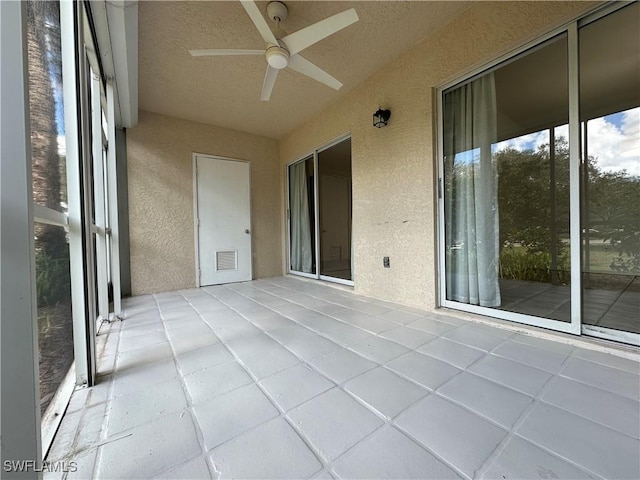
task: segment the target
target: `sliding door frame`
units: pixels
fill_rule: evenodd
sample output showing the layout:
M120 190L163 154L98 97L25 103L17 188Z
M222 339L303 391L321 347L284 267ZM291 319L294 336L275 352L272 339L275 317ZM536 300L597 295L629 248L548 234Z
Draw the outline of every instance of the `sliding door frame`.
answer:
M581 204L580 173L581 168L579 98L578 29L627 5L627 3L605 5L583 15L579 18L560 26L506 54L500 56L492 61L434 89L435 93L436 113L437 202L437 259L438 273L437 278L439 306L549 329L577 335L585 334L637 345L640 344L640 335L622 331L582 324ZM567 34L569 109L569 138L570 154L569 158L570 190L571 321L567 322L547 318L467 304L446 299L446 259L444 195L444 162L443 97L446 90L464 83L469 82L516 60L520 55L542 47L547 41L562 34Z
M636 346L640 346L640 334L595 325L581 324L581 333L587 335L598 338L631 344ZM597 21L606 16L630 5L626 2L615 2L596 9L593 11L584 15L576 20L577 30L585 26ZM580 194L582 195L585 193L581 191Z
M317 259L316 262L316 273L309 273L300 271L292 270L291 265L291 232L290 187L290 177L289 170L290 166L295 165L299 163L306 162L311 159L313 160L314 170L314 185L315 187L315 178L317 166L317 156L314 150L314 153L306 155L301 158L291 162L286 165L286 176L285 187L287 224L286 231L286 249L287 273L313 279L318 279L318 270ZM314 223L317 223L317 201L314 188ZM314 240L317 242L317 235Z
M286 165L286 176L285 187L287 224L286 233L286 239L287 247L286 251L287 273L294 275L336 283L349 286L354 286L354 281L320 274L320 256L321 252L320 237L320 211L319 213L320 199L319 197L318 154L348 139L352 138L351 133L347 133L337 137L317 148L311 152L291 162ZM309 160L313 156L314 176L314 197L315 247L314 251L316 263L315 273L310 273L295 271L291 269L291 227L290 202L290 186L289 167L298 163ZM354 272L353 237L352 233L350 247L351 251L350 258L350 265L352 277Z

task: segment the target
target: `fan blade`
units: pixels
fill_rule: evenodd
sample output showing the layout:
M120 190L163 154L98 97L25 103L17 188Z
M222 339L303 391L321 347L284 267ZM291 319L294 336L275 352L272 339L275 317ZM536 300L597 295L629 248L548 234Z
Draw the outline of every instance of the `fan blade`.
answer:
M232 49L205 49L201 50L189 50L190 54L195 57L204 56L223 56L246 55L264 55L266 51L262 50L254 50Z
M265 42L270 43L275 45L279 45L277 40L268 25L254 1L248 0L243 0L241 2L247 13L261 35Z
M326 72L300 55L298 54L290 57L288 67L298 72L322 83L338 91L343 85L342 83Z
M348 10L325 19L282 38L290 54L293 55L348 26L360 20L354 8Z
M272 67L268 66L264 79L262 91L261 96L261 101L268 101L270 98L279 70Z

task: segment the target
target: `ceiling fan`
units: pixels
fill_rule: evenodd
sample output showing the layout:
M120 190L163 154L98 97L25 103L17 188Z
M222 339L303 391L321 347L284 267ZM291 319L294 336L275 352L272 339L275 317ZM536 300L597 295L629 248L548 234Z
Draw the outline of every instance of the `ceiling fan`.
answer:
M191 56L223 56L246 55L265 55L268 64L262 88L261 100L268 101L270 97L279 71L287 67L307 76L337 90L342 87L342 83L332 76L300 55L299 52L359 20L355 9L350 9L325 19L279 39L276 38L253 0L242 0L241 3L264 40L267 44L265 50L221 49L189 50ZM288 10L284 2L274 1L267 4L267 14L278 25L287 18Z

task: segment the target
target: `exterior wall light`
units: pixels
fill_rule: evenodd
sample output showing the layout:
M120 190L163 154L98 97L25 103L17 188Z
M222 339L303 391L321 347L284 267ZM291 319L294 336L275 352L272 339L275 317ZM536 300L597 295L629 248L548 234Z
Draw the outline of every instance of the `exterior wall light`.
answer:
M391 115L390 109L384 110L380 107L373 115L373 126L379 128L386 126Z

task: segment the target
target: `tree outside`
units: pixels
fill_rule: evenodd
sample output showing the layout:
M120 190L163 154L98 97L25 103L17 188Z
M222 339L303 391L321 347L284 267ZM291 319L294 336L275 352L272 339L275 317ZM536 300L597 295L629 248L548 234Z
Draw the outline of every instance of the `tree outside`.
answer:
M501 278L568 284L569 280L569 148L566 138L558 137L555 141L554 155L552 157L549 142L534 149L519 149L508 147L494 153L498 167L499 185L500 250ZM583 271L598 274L640 275L640 178L630 175L626 171L608 172L599 167L596 157L589 157L583 169L582 198L583 254L584 258Z
M32 158L33 200L35 204L65 212L66 200L66 174L64 153L59 150L58 137L64 135L64 129L61 100L62 76L59 3L51 1L29 1L27 5L28 61ZM41 407L43 414L73 361L73 350L69 261L69 250L66 230L61 227L35 223L36 276L39 336Z

